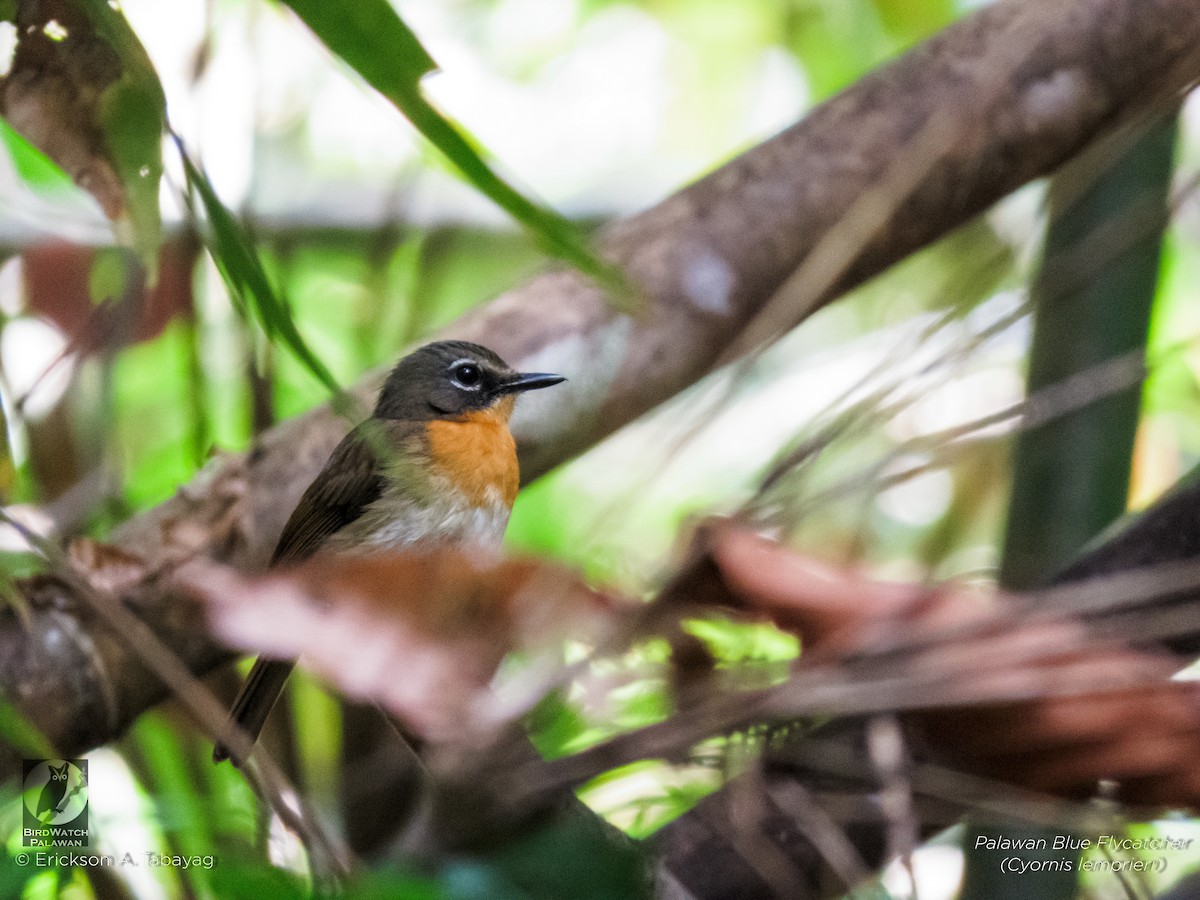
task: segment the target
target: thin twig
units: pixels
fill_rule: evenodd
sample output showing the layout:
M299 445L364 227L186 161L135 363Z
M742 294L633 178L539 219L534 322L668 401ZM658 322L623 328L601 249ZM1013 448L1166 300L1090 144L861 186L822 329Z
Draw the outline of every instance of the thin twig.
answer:
M181 700L210 736L221 736L242 759L250 758L254 745L246 733L226 733L227 712L224 706L161 640L145 622L127 609L119 597L98 588L79 575L56 546L37 535L0 508L0 518L20 533L25 540L45 558L59 578L129 646L144 664ZM286 777L267 753L258 753L254 758L258 782L270 806L285 824L299 836L314 861L323 859L330 864L329 873L339 880L350 873L349 855L317 822L313 813L290 785ZM298 810L293 810L284 798L286 794L296 795Z

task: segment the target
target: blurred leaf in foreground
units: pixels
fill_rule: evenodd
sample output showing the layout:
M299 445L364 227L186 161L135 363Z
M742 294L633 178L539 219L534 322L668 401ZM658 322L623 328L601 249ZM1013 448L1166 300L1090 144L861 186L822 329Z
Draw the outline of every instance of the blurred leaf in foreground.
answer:
M259 578L246 578L223 568L197 565L185 576L190 589L206 602L214 633L226 643L279 658L304 657L307 666L352 697L375 700L425 738L444 741L480 723L480 712L495 707L491 681L508 653L519 652L531 661L542 654L559 660L565 638L602 640L618 612L610 599L583 586L570 571L530 561L507 560L489 565L463 550L359 557L319 556L301 566ZM396 665L404 665L405 678L395 678Z
M342 392L334 376L310 348L298 330L287 306L276 292L267 276L249 235L220 200L208 179L193 162L181 143L177 141L189 188L199 196L211 229L209 250L234 302L244 315L255 314L269 338L282 341L303 365L334 394L340 397Z
M502 179L472 146L470 141L421 94L420 79L438 67L415 35L386 0L351 0L347 3L324 0L283 0L308 26L326 46L397 107L419 132L446 156L468 181L535 235L548 251L597 280L609 293L610 301L627 312L633 309L633 294L618 270L597 256L589 247L574 225L552 210L533 201Z
M0 119L0 142L9 156L19 178L27 185L36 190L72 190L73 183L69 175L65 172L4 119Z
M632 900L649 895L645 861L634 844L614 840L592 822L575 819L560 822L505 843L493 853L479 861L460 862L445 869L441 877L456 900L497 900L502 897L532 900L569 897L573 900Z
M11 747L18 749L30 758L47 758L57 756L56 750L37 727L19 710L5 698L0 697L0 738Z
M0 82L0 110L12 127L64 169L79 186L91 193L111 221L119 239L135 248L153 281L161 232L158 192L162 171L161 138L165 122L165 99L154 67L116 4L98 0L50 0L40 3L17 3L15 22L19 37L10 72Z

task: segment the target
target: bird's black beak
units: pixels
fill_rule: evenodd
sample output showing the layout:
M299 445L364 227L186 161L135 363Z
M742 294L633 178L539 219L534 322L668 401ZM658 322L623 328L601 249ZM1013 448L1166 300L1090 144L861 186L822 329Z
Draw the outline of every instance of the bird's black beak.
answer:
M549 387L560 383L566 380L564 376L548 373L520 373L498 385L496 394L501 395L517 393Z

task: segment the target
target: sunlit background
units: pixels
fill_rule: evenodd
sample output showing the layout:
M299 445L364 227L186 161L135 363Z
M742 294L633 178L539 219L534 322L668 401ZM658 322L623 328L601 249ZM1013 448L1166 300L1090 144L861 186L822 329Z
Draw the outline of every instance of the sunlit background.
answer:
M1022 398L1029 322L1022 313L1042 229L1042 185L1032 185L958 232L818 314L735 380L721 372L522 493L508 534L511 549L565 559L596 580L639 594L657 584L690 520L737 509L780 449L855 404L877 404L807 475L802 493L812 501L789 534L806 552L896 578L992 578L1005 508L1009 445L1003 427L953 449L920 440L1010 407ZM367 89L284 10L268 2L121 0L164 82L171 124L202 162L224 201L245 215L307 341L344 384L395 358L402 348L536 271L546 261L526 236L427 147L387 102ZM813 105L976 5L948 0L551 0L405 0L396 5L443 69L424 83L437 106L471 133L512 181L588 227L640 210L784 127ZM0 383L13 464L0 474L0 486L26 524L44 533L97 533L171 495L216 453L247 448L255 430L324 402L328 392L286 353L278 353L237 316L214 269L182 239L181 167L169 151L162 209L179 248L181 292L113 356L84 339L111 232L93 201L36 160L0 154ZM216 831L253 834L252 802L237 772L204 766L205 747L168 711L142 716L129 739L92 755L93 811L106 847L220 847ZM1164 251L1129 505L1144 506L1200 459L1200 207L1188 193L1176 209ZM611 675L605 696L570 696L537 736L543 751L556 754L665 714L651 648ZM584 792L587 801L633 834L646 835L719 784L718 768L645 763L607 777ZM294 697L309 789L320 804L333 805L333 703L310 681ZM796 643L771 629L717 630L709 637L732 659L787 660ZM940 845L916 860L924 898L953 896L961 864L954 848ZM1181 192L1200 161L1200 104L1185 108L1178 172ZM176 872L138 873L138 897L180 896ZM908 871L896 868L883 879L897 897L911 893ZM277 828L273 856L285 865L300 853ZM2 542L14 574L24 565L14 534ZM216 897L209 873L199 872L191 889ZM911 468L915 476L884 487L882 479ZM50 872L37 895L55 896Z

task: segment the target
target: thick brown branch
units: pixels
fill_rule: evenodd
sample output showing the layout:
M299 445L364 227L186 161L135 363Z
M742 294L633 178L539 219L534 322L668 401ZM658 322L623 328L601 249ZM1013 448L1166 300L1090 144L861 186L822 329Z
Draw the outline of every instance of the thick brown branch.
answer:
M456 323L451 333L484 342L521 367L561 371L571 378L567 389L530 399L516 424L526 477L535 477L577 453L699 378L819 241L882 176L898 151L936 114L951 122L970 122L904 198L888 198L893 205L851 261L809 305L813 308L950 230L1021 184L1052 170L1112 126L1139 113L1150 101L1179 93L1200 74L1200 0L1079 0L1051 5L1029 0L997 4L972 16L818 108L800 123L640 215L613 225L602 235L603 248L644 290L649 308L637 321L616 316L595 287L571 271L543 274ZM325 409L271 430L249 454L224 458L172 500L124 525L115 538L156 572L193 553L249 567L262 565L290 508L347 426ZM38 625L27 631L11 618L0 623L0 646L6 647L1 686L66 753L110 738L161 691L115 638L88 637L87 669L62 650L62 631ZM208 669L223 657L197 630L168 629L164 635L196 671ZM176 601L164 591L146 591L130 601L149 623L169 622L183 615ZM377 383L371 378L357 389L365 401ZM18 662L40 660L32 670Z

